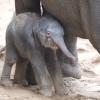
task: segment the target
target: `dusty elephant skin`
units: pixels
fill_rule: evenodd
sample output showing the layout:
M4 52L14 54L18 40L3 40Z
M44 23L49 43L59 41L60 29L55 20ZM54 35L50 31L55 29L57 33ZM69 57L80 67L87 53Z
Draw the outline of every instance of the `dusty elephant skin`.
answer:
M45 10L43 10L49 13L54 16L61 22L65 29L65 34L64 39L65 37L66 44L70 52L77 58L76 41L77 43L76 37L88 38L93 45L98 51L100 54L100 48L99 44L100 38L99 29L100 24L99 20L100 16L100 9L99 4L100 6L100 1L98 0L80 0L76 1L72 0L41 0L42 3ZM71 76L76 78L80 78L81 75L80 74L79 66L76 64L77 65L73 67L72 65L67 62L68 59L61 53L59 53L59 56L60 62L62 65L62 71L65 77L66 76ZM33 5L37 4L40 0L32 0ZM15 5L17 5L16 7L20 8L19 3L15 0ZM23 6L23 8L29 10L29 7L27 6ZM27 2L27 0L21 0L23 3ZM34 5L33 10L34 11L36 11L36 7ZM38 11L39 9L39 4L37 7ZM20 9L20 14L22 11L22 9ZM16 11L17 13L17 8Z
M13 64L16 63L16 67L16 73L20 73L21 74L17 74L16 79L17 81L17 78L21 80L23 84L24 83L28 81L25 80L25 73L28 61L29 62L30 62L32 66L36 80L36 81L40 87L40 94L42 94L46 96L52 96L54 93L55 92L60 95L64 95L63 80L62 75L59 62L58 63L58 58L56 54L58 48L59 49L64 53L65 57L66 56L70 59L70 63L71 63L74 65L76 63L75 58L69 51L66 46L63 39L64 33L62 26L53 18L49 16L40 17L40 16L34 13L22 13L24 14L20 14L14 18L8 26L6 33L6 56L2 74L1 79L1 85L7 86L12 85L12 81L10 79L10 75L12 67ZM49 64L47 64L48 68L49 69L47 69L45 61L44 56L44 49L45 51L47 47L49 61L51 61L51 63ZM17 70L17 69L21 69L19 70Z
M79 37L88 38L92 44L97 50L100 54L100 44L99 46L100 38L100 33L99 35L100 29L100 24L99 20L100 16L100 9L99 4L100 6L100 1L98 0L83 0L85 1L80 0L76 2L77 1L71 0L61 0L63 1L59 0L60 1L56 0L52 0L48 1L46 0L42 0L43 5L46 10L51 14L60 20L60 21L63 25L65 29L66 33L64 33L74 37Z
M81 76L80 72L80 68L79 68L78 64L74 65L73 67L73 65L69 63L69 59L64 56L60 50L58 53L59 57L59 61L61 62L58 62L62 64L62 68L61 69L64 76L67 76L76 78L80 78ZM39 4L40 0L15 0L16 15L17 14L24 12L31 11L39 13L40 11L40 6ZM66 43L70 52L77 58L76 43L77 40L76 37L72 37L66 34L66 36L64 36L64 37L66 41ZM29 76L30 75L28 71L32 69L30 65L28 68L29 69L26 74L26 77L29 83L30 85L30 83L34 84L33 78L29 78L33 75ZM45 56L45 59L47 59L47 56ZM49 63L49 61L46 62ZM75 62L77 63L77 61ZM66 62L68 63L65 63Z
M88 38L92 44L98 51L100 54L100 44L99 46L100 38L99 30L100 25L98 24L100 24L99 20L100 14L100 9L99 4L100 6L100 1L98 0L77 0L79 1L71 0L48 0L50 1L45 0L41 0L43 5L47 12L56 17L63 25L65 29L65 40L67 45L70 45L67 47L72 49L74 50L72 51L71 49L72 53L75 53L76 49L75 47L74 49L72 48L76 46L75 45L75 43L72 43L76 41L71 41L71 38L76 37ZM65 64L64 69L65 71L67 66ZM67 41L67 39L68 35L70 38L69 37ZM34 1L35 3L35 0ZM70 42L67 42L68 41ZM65 73L66 75L66 72Z
M17 14L25 12L38 12L36 13L40 14L40 1L39 0L35 1L34 5L33 2L33 0L15 0L15 4L16 12ZM27 8L27 9L26 10L26 8Z

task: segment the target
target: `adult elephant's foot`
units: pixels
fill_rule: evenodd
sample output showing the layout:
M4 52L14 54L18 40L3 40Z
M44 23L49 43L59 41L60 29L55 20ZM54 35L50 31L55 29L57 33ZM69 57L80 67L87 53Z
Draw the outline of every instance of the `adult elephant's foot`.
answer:
M12 87L13 85L13 81L9 79L1 79L0 81L0 85L6 87Z
M79 79L81 78L81 70L79 64L75 65L77 66L74 65L74 66L70 64L64 63L62 65L61 63L62 72L64 77L71 77Z

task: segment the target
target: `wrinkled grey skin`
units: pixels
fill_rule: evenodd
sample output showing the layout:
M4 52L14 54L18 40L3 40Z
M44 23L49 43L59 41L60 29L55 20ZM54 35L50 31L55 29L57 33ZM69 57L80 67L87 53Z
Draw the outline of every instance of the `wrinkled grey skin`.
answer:
M77 60L76 62L77 64L73 66L74 65L70 64L69 59L63 55L61 51L59 50L58 54L59 56L59 63L62 65L61 68L63 75L63 76L67 77L65 76L69 77L80 78L81 76L80 69L78 65ZM40 0L15 0L15 8L16 14L20 14L20 13L29 11L36 12L40 14L40 6L39 4ZM77 57L76 42L77 41L76 37L73 37L69 35L70 33L68 34L66 29L65 31L65 35L64 38L67 46L70 52L78 59ZM60 14L61 12L60 10L61 8L55 4L53 4L53 9L52 6L52 5L47 6L51 8L54 10L53 12L51 12L45 7L43 7L47 9L43 11L45 12L43 13L47 13L48 12L52 15L54 15L55 12L55 16L58 20L58 16L59 18L61 15L61 19L63 19L63 17L67 19L65 20L70 20L66 18L67 14L66 15L62 13L62 15ZM31 78L32 75L30 74L30 70L32 69L31 66L29 66L27 71L26 74L26 78L28 81L30 85L30 83L34 84L32 77ZM64 5L66 6L62 8L65 10L65 7L67 7L65 4L62 4L66 2L62 1L64 2L60 1L62 2L59 4ZM45 56L46 54L45 58L47 59L48 54L47 54L45 50ZM49 3L51 0L48 1L49 0L47 0L48 4L49 4ZM56 17L56 13L59 13L59 17L58 14ZM61 22L64 26L65 27L65 26L62 22L61 20ZM58 9L57 12L55 10ZM47 61L48 63L49 65L49 61ZM57 0L56 2L58 2ZM69 7L71 6L67 6ZM75 24L74 22L73 24ZM75 32L74 34L76 34ZM44 1L43 2L44 4ZM47 10L49 11L46 11ZM66 28L67 29L67 26ZM16 74L17 76L17 73ZM27 75L30 75L30 76Z
M44 7L46 11L55 17L61 22L65 29L65 36L64 36L67 46L70 50L72 53L73 54L75 55L76 48L75 47L75 37L87 38L92 44L96 50L100 53L100 43L99 45L100 41L100 0L41 0ZM66 66L61 66L64 70L67 66L67 63L66 65L61 60L62 65L64 64ZM73 70L75 69L73 66ZM36 0L32 1L35 2L35 1ZM65 67L64 69L63 67L64 67Z
M39 14L40 14L41 10L40 12L40 0L36 0L34 4L33 1L34 0L15 0L15 4L16 14L27 12L35 12Z
M21 77L22 79L23 80L19 79L24 83L26 81L25 78L25 73L28 61L29 62L30 62L32 66L34 74L36 81L40 87L40 94L42 94L46 96L52 96L54 93L55 92L60 95L64 95L63 80L62 75L58 58L56 54L56 50L57 48L61 50L64 54L67 58L68 57L71 64L76 64L75 57L70 53L65 44L63 39L64 33L62 26L56 20L49 16L41 17L38 15L34 13L24 13L15 17L8 26L6 33L6 56L2 74L1 79L1 85L7 86L12 85L10 78L10 75L12 67L13 64L16 63L16 73L18 68L20 69L19 72L21 76L16 76L19 78ZM47 50L48 54L48 58L51 62L50 65L46 65L44 55L45 57L44 50L48 49ZM48 66L48 70L47 68L46 66Z
M76 37L88 38L94 47L94 49L95 47L100 54L100 44L99 46L100 38L100 6L100 1L98 0L65 0L41 0L43 6L45 10L45 11L54 16L61 22L65 29L65 36L64 36L66 44L71 53L77 58L76 43ZM78 69L79 69L78 65L77 65L73 67L71 66L73 65L69 64L68 65L67 58L60 53L60 62L62 65L62 72L63 72L65 76L70 76L78 78L80 78L80 74ZM32 3L35 4L40 1L40 0L32 0ZM27 0L21 0L24 4ZM28 9L28 7L27 6L23 6L23 8ZM35 11L36 7L34 5L33 11ZM37 7L38 7L37 9L39 8L39 4ZM21 13L21 9L20 9L20 13ZM67 63L63 62L66 61ZM19 7L18 5L18 8L21 8Z

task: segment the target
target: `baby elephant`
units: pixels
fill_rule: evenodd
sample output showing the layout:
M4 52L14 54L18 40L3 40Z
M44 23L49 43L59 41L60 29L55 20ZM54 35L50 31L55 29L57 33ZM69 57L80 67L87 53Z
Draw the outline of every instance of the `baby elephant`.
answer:
M25 71L27 63L30 62L32 66L37 83L39 85L40 89L39 93L44 95L47 96L52 96L55 92L61 95L64 93L63 82L62 76L60 68L60 65L57 60L56 51L57 47L59 49L70 59L71 63L75 64L75 58L68 50L65 45L63 37L64 33L64 31L61 25L53 18L49 16L44 16L42 17L38 15L35 13L29 13L31 12L27 13L20 14L14 18L8 26L6 33L6 56L2 74L1 79L1 85L8 86L10 86L12 83L11 79L10 81L10 77L12 66L15 62L16 63L16 67L22 67L23 71L22 76L20 76L25 78ZM53 54L53 56L48 56L51 60L53 63L52 68L47 68L47 66L44 57L44 49L48 49L49 48L48 52ZM51 70L51 71L48 70L52 69Z

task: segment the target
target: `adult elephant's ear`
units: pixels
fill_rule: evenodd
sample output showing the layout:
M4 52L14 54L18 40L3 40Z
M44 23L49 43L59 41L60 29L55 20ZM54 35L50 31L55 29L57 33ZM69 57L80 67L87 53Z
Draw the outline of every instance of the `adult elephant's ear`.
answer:
M40 0L15 0L15 10L16 14L19 14L25 12L35 12L41 14L40 11L41 13L40 8Z

